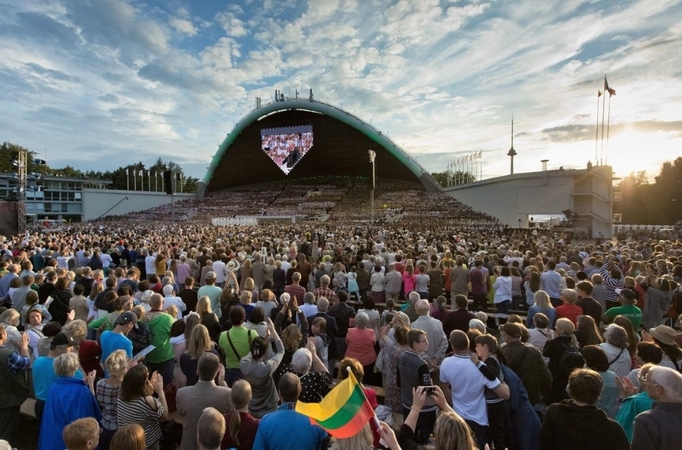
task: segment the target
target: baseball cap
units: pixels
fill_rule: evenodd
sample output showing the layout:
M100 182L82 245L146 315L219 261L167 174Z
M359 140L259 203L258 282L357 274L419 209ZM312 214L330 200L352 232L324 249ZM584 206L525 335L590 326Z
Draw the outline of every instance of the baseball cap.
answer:
M622 295L625 298L632 301L636 300L637 296L636 296L635 292L630 289L626 288L622 289L615 289L615 291L618 295Z
M124 312L118 317L116 321L116 325L125 325L129 323L133 323L136 329L137 327L137 316L135 313L131 312Z
M61 332L56 335L53 338L50 344L50 348L54 350L57 347L63 345L73 346L73 339L62 332Z

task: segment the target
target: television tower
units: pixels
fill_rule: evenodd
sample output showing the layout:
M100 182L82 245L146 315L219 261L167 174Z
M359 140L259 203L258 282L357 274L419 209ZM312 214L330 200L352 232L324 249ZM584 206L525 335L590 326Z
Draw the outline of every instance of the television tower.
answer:
M507 154L510 158L510 174L513 175L514 173L514 158L517 154L513 146L513 127L514 123L513 119L513 115L512 114L511 129L511 147L508 153Z

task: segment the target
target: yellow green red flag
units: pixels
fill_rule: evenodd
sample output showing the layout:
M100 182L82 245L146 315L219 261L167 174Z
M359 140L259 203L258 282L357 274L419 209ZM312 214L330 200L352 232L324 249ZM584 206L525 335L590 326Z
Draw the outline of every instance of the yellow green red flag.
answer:
M311 403L297 402L295 410L300 413L309 417L312 423L321 427L331 435L337 438L346 438L354 436L363 428L374 415L373 409L366 398L361 386L354 377L353 373L349 371L349 376L341 382L324 397L320 403Z

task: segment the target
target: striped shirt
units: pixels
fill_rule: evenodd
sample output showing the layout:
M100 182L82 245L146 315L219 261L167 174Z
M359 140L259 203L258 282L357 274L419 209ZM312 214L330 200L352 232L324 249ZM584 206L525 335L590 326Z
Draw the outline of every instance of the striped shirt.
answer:
M120 429L129 424L138 424L143 428L145 435L145 443L148 448L161 439L161 431L159 423L159 418L165 413L164 409L160 403L156 398L151 397L156 404L155 410L150 407L144 396L128 402L118 399L117 404L117 416L118 428Z

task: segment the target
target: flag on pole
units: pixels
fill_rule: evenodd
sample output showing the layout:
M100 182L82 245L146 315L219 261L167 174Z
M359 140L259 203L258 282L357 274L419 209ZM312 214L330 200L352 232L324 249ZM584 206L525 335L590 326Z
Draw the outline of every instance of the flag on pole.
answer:
M129 168L126 168L126 175L129 176Z
M320 403L310 403L296 402L295 411L309 417L312 424L320 426L333 436L340 439L355 436L374 416L374 412L363 391L352 372L350 370L346 379L342 381L324 397Z
M598 98L602 96L603 94L601 90L598 90Z
M143 177L143 171L144 170L140 169L138 176Z
M609 93L610 96L616 95L616 93L615 89L610 88L607 79L605 75L604 84L604 91Z

